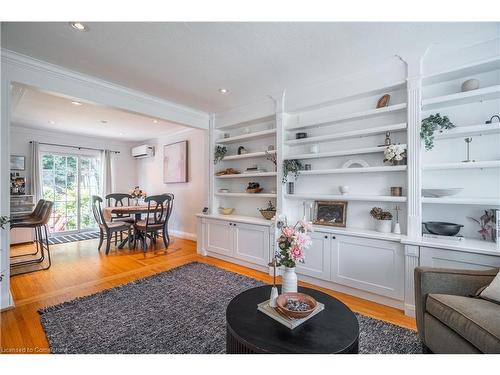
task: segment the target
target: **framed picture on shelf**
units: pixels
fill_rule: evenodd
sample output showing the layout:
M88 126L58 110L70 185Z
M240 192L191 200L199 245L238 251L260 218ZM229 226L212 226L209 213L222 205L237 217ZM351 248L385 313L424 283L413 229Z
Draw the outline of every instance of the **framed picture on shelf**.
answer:
M164 154L163 167L164 183L183 183L188 182L188 142L187 140L163 146L164 148Z
M315 201L314 219L312 223L319 225L331 226L340 227L346 227L347 201Z
M10 158L10 170L14 170L23 171L25 170L25 156L19 155L11 155Z

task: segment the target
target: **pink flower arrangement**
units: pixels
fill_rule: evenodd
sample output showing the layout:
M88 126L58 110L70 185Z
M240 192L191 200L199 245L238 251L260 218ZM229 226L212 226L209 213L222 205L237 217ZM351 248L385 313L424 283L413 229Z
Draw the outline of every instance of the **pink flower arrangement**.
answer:
M304 250L308 248L312 242L308 232L312 231L312 225L304 221L297 222L294 226L287 226L286 221L277 227L281 229L281 234L277 241L279 250L276 255L279 261L279 263L287 267L295 267L297 262L303 262L305 258Z

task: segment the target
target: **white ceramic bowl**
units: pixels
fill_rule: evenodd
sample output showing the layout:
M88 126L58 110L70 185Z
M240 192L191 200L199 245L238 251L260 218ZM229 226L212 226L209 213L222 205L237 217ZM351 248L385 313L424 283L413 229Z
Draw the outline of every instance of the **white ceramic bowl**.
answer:
M444 197L453 196L459 193L464 189L462 188L425 188L421 190L424 197L432 197L437 198Z
M347 194L349 190L349 186L344 185L340 185L338 189L339 189L340 193L344 195L345 194Z
M219 207L218 209L220 214L227 215L229 215L233 213L234 212L234 208L227 208Z

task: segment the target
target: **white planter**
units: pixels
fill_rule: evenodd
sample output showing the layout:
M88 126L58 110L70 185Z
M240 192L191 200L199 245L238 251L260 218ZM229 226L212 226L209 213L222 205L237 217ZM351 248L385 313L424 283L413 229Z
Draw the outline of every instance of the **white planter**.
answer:
M392 229L392 220L377 220L377 224L376 229L378 232L387 233L391 233Z
M285 267L285 271L282 277L282 288L281 293L296 293L297 291L297 283L298 281L297 276L295 272L295 267Z

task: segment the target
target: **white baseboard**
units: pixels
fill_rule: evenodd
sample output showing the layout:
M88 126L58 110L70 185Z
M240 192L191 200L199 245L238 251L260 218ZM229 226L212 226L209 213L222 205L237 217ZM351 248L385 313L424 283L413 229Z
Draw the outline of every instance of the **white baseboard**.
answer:
M405 303L404 310L405 315L409 316L414 318L416 316L415 307L414 305L406 304Z
M197 236L195 233L191 233L175 230L170 230L169 233L174 236L180 238L187 239L195 241L197 240Z

